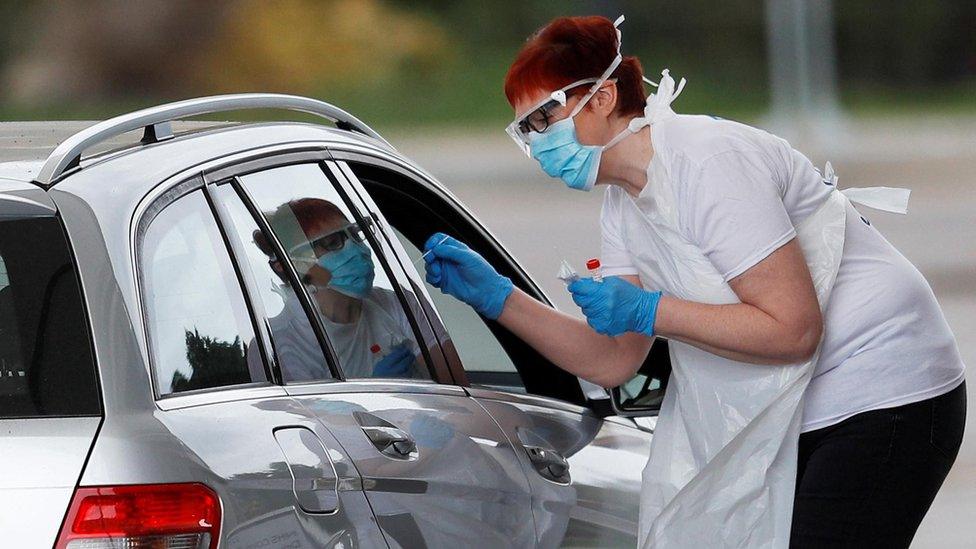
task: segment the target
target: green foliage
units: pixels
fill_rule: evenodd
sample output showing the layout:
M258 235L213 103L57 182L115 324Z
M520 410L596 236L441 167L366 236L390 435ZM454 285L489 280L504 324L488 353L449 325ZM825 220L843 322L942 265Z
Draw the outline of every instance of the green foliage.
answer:
M623 53L640 57L646 74L653 80L664 66L690 82L675 108L684 112L705 112L738 119L756 117L764 111L769 101L765 5L761 0L612 0L570 0L556 3L549 0L339 0L229 0L206 39L187 48L185 60L152 59L155 48L146 48L145 65L164 67L171 88L146 88L128 80L125 68L100 67L85 74L114 75L110 93L73 92L67 101L18 103L0 102L0 116L6 118L101 117L171 99L235 91L274 91L311 95L339 105L381 130L415 125L503 127L512 114L502 93L502 81L509 65L528 36L556 16L594 14L613 18L624 13ZM845 106L855 111L976 111L976 3L968 0L890 1L834 0L834 10L840 91ZM0 37L0 70L37 45L30 43L51 20L70 27L75 18L29 19L37 6L57 6L53 0L0 1L0 18L20 30ZM98 36L88 28L71 36ZM94 24L109 25L113 22L96 19ZM213 2L216 11L225 3Z

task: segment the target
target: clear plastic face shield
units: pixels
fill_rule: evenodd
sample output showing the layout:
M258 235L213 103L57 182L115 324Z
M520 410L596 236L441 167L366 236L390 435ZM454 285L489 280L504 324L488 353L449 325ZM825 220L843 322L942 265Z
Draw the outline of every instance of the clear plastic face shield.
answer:
M614 23L617 35L617 52L615 58L603 73L598 77L579 80L550 93L548 97L539 102L507 126L506 131L516 144L526 155L531 157L528 133L533 132L542 133L553 123L557 121L552 116L553 111L559 106L565 107L567 101L566 92L576 87L592 82L593 84L566 118L571 118L580 112L589 100L608 79L623 59L620 52L621 34L618 26L625 20L622 14Z

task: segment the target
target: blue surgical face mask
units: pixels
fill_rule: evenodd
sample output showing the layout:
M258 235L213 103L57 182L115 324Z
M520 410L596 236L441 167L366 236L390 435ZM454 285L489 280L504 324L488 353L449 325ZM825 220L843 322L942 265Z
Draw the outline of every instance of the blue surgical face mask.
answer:
M600 161L604 147L584 145L580 144L576 136L575 116L570 116L553 124L542 133L532 132L528 135L531 154L539 163L544 172L551 177L562 179L569 188L582 191L590 191L595 183Z
M351 238L347 238L341 249L324 254L318 260L319 265L330 272L332 277L327 286L347 296L363 299L372 287L375 275L370 249L363 243L353 241Z

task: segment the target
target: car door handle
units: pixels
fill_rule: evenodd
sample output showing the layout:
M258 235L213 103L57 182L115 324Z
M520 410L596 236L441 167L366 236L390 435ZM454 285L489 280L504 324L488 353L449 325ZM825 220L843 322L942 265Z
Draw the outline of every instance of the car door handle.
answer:
M398 458L406 458L416 451L417 447L415 442L411 436L402 430L394 427L376 426L361 426L364 432L377 449L386 455Z
M569 466L568 461L561 455L558 452L538 446L524 445L531 462L538 472L544 477L555 482L566 484L570 483Z

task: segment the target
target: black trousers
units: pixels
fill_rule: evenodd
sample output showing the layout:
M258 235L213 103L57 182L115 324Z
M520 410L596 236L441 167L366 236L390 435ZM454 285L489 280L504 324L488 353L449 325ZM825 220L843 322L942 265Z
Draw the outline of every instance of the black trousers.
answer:
M948 393L926 400L898 407L864 412L835 425L800 435L797 483L790 548L876 547L883 548L900 548L909 546L919 525L954 462L962 441L966 411L966 389L964 384Z

